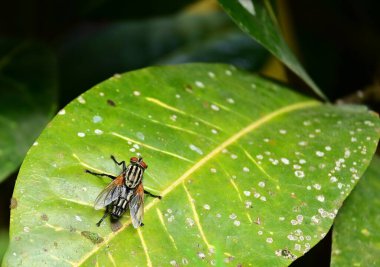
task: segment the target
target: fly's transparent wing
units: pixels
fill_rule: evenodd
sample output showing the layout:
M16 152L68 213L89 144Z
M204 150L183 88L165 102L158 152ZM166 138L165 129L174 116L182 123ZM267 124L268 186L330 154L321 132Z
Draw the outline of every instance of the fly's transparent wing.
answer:
M101 209L106 206L110 204L114 201L118 199L120 197L125 197L126 193L126 188L124 184L124 177L120 176L116 178L103 190L101 192L97 197L95 201L94 208L97 210Z
M129 203L130 214L131 216L133 226L136 228L140 227L142 223L144 212L144 191L143 186L140 182L140 185L137 187L135 192L132 198Z

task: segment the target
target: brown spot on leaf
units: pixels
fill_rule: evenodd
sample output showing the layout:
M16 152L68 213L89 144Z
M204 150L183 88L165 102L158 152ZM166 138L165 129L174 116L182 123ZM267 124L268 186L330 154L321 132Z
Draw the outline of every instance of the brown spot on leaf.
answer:
M258 218L254 221L253 222L258 225L261 225L261 221L260 217L256 217Z
M48 221L49 220L48 216L44 213L43 213L40 218L44 221Z
M116 105L114 101L110 99L108 99L107 102L108 105L115 107Z
M18 203L16 198L14 198L12 197L10 201L10 207L9 205L10 209L14 209L17 208Z
M101 243L105 240L103 238L96 233L88 231L82 231L81 234L83 236L91 241L92 243L97 244Z
M281 255L285 258L292 259L292 260L296 259L296 256L295 255L291 253L291 251L287 249L283 249L281 252Z

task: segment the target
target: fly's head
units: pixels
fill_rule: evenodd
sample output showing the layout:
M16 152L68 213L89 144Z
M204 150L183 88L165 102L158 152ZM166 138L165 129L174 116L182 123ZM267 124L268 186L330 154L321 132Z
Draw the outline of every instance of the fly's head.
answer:
M146 170L148 167L148 165L144 162L142 157L140 155L137 159L137 157L131 157L130 160L131 165L136 165L140 167L144 170Z

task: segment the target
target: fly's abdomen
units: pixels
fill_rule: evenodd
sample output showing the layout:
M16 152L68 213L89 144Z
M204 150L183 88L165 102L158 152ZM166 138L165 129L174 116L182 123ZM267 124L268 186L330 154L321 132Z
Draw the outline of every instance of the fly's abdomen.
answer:
M128 207L128 204L131 199L133 195L133 190L128 190L124 197L120 197L112 203L109 207L109 211L111 215L114 219L116 219L120 218L123 213L125 212Z
M127 199L123 198L119 198L113 202L110 208L110 212L112 217L116 219L120 218L122 214L126 211L128 202Z

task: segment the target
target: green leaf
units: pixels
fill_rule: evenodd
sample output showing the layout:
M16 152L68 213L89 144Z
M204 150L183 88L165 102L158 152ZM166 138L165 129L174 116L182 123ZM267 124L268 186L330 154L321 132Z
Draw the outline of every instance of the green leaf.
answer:
M379 118L364 107L350 106L338 107L322 104L258 76L248 74L226 65L191 64L150 68L115 76L89 90L62 110L38 139L38 145L31 149L21 168L13 197L19 205L11 213L10 247L3 263L7 266L22 264L29 266L46 265L103 266L163 266L171 264L187 264L193 266L221 264L220 260L245 266L251 263L257 266L279 266L288 264L306 252L322 238L331 226L339 207L369 163L379 138ZM163 196L162 200L146 198L144 227L137 230L132 227L128 213L123 216L121 230L112 232L108 219L98 228L95 224L104 213L93 209L94 199L110 181L85 173L85 169L117 175L121 171L110 159L111 153L119 160L126 160L140 152L149 166L144 179L146 189Z
M144 67L154 64L180 63L193 61L202 62L222 62L234 64L238 67L247 68L251 70L258 70L264 62L267 56L267 52L255 42L237 33L237 28L230 20L226 14L217 12L206 12L202 14L183 14L141 21L111 23L103 28L89 31L87 27L81 30L80 29L65 38L59 52L63 92L62 96L67 102L82 92L83 88L87 88L117 73Z
M292 52L284 40L269 0L219 0L220 3L225 10L242 30L246 32L250 35L259 43L268 50L291 70L308 84L316 94L326 101L326 97L309 76Z
M56 105L56 64L55 59L50 51L45 47L40 44L28 42L23 43L7 40L0 40L0 164L0 182L4 179L18 168L27 151L52 116Z
M379 258L380 248L380 234L379 236L380 222L379 218L380 202L379 196L380 188L380 184L379 180L380 174L380 158L376 156L358 184L349 197L344 203L343 207L340 211L334 224L333 232L332 261L332 266L379 266L380 262Z

